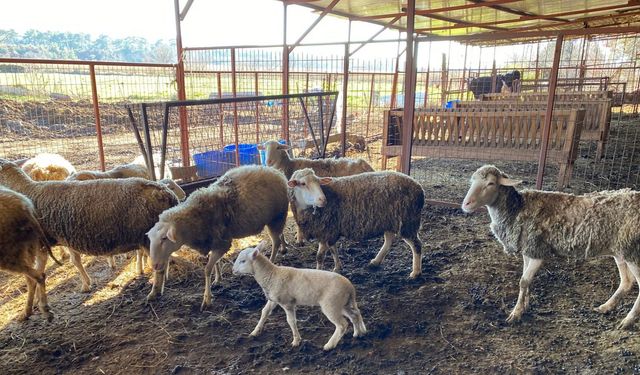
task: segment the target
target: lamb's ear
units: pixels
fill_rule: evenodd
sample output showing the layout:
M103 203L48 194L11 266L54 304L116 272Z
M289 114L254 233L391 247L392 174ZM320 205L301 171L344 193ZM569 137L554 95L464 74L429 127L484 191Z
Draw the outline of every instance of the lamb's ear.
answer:
M176 230L174 225L171 225L168 230L166 234L167 239L172 242L175 243L176 241Z
M258 253L260 252L258 248L257 247L252 250L250 254L250 258L253 260L257 258Z
M333 183L333 178L331 177L322 177L319 179L320 185L326 185L331 183L332 181Z
M287 185L292 188L293 188L298 185L298 184L297 180L291 180L287 182Z
M290 146L285 144L283 145L284 144L279 144L277 148L278 149L282 150L286 150L290 149Z
M520 180L510 179L511 178L501 176L498 180L498 184L504 186L515 186L520 184L524 181Z

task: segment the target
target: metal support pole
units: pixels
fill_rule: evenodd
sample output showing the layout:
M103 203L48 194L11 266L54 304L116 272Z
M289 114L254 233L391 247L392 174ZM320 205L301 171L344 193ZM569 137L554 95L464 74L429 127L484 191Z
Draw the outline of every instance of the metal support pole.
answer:
M233 117L234 131L235 153L235 158L236 166L240 166L239 144L238 123L238 115L237 102L233 102ZM236 48L231 48L231 58L232 80L232 94L235 99L237 95L236 81Z
M414 36L415 0L408 0L407 3L406 54L405 80L404 91L404 107L403 120L404 118L402 137L401 170L404 174L410 175L411 157L414 117L415 95L416 72L414 48Z
M99 107L97 88L95 73L95 67L92 63L90 66L89 64L90 75L92 94L92 101L94 113L96 132L97 139L98 145L98 150L101 170L105 172L105 161L104 148L103 144L101 123Z
M178 100L186 100L185 75L184 69L183 52L181 32L181 24L179 0L174 0L174 8L176 28L177 67L176 68L176 80L178 91ZM180 139L182 162L185 167L190 165L189 139L189 135L186 108L180 106L179 111Z
M349 60L350 56L349 51L351 32L351 21L349 22L348 42L344 46L343 78L343 85L342 108L342 112L341 117L342 117L340 133L341 131L341 152L342 156L346 156L346 147L347 123L346 125L347 117L347 107L348 103L347 99L348 95L349 67Z
M368 107L366 125L365 136L365 140L368 140L369 134L370 116L371 114L373 101L374 91L375 85L374 87L375 79L375 73L371 73L371 77L370 94Z
M283 9L284 13L283 24L283 48L282 67L283 71L282 84L282 94L285 95L289 94L289 48L287 44L287 4L283 1ZM282 130L281 129L282 138L286 140L287 144L290 144L289 133L289 103L287 99L283 99L282 103L283 107Z
M541 189L542 187L547 156L547 151L554 106L559 66L564 36L561 33L556 40L553 64L549 79L549 88L547 102L547 110L545 116L540 153L539 158L539 163L536 182L536 188Z
M259 118L260 110L259 112L261 102L256 102L255 108L256 114L255 112L256 130L256 144L260 144L260 131ZM259 97L259 77L258 72L254 72L255 88L255 95Z

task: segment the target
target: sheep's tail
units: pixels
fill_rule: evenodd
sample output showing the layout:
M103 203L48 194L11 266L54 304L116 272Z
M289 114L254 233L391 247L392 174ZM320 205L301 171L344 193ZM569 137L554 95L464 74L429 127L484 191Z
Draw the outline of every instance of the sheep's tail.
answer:
M62 263L55 257L53 253L50 245L48 241L47 242L47 237L39 222L33 215L29 215L29 220L30 218L31 223L38 233L41 242L43 246L46 250L48 254L54 261L58 265L62 266Z

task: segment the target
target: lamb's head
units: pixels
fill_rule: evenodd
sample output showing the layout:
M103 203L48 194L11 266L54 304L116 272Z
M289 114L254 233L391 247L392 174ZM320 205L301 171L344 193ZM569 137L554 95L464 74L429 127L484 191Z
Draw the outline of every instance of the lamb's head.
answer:
M264 146L266 158L265 165L276 168L279 168L281 164L283 159L288 158L287 151L290 147L286 145L281 144L274 140L264 142Z
M232 271L234 275L254 275L254 262L259 252L259 248L248 248L241 251L235 261L233 267Z
M328 177L324 177L320 178L316 176L313 170L309 168L299 170L295 171L288 182L289 188L293 189L294 196L298 209L302 210L310 206L317 207L324 207L327 201L320 185L326 185L332 182L334 178Z
M0 184L12 188L15 182L22 181L31 181L31 178L15 163L5 159L0 159Z
M167 222L160 220L146 233L150 241L150 256L154 271L161 271L165 269L165 266L171 254L180 248L184 242L179 236L174 223Z
M482 206L491 206L496 200L500 192L500 186L504 186L511 187L519 184L523 181L508 178L508 176L492 165L486 165L479 168L472 176L470 180L470 187L466 195L462 204L462 209L466 212L472 212Z

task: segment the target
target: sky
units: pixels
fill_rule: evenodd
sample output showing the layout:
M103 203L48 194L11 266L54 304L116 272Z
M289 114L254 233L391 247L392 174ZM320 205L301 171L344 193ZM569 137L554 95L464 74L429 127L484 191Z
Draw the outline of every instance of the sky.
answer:
M153 42L159 39L175 39L174 1L168 0L4 0L0 14L0 29L13 29L20 33L30 29L80 33L88 33L94 38L102 34L115 38L134 36L143 37ZM283 36L283 5L279 0L195 0L182 26L183 47L281 44ZM346 41L348 33L348 21L327 15L305 39L304 43ZM294 43L298 38L318 16L307 8L288 6L288 43ZM426 45L420 49L420 62L424 67L428 58L433 66L440 66L442 52L450 54L451 68L461 64L465 50L458 45L450 47L448 43L433 44L429 58ZM389 58L395 57L397 48L395 43L366 46L355 57L366 58L383 56ZM378 30L380 26L357 22L352 22L352 40L366 40ZM343 46L322 47L322 51L315 50L323 54L342 54ZM377 39L397 39L398 31L386 31ZM469 50L469 59L476 57L479 51ZM180 0L182 7L188 0Z

